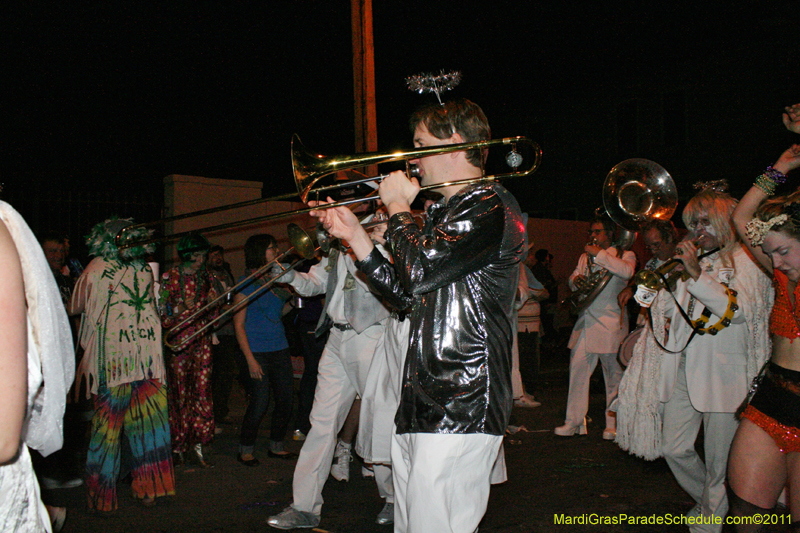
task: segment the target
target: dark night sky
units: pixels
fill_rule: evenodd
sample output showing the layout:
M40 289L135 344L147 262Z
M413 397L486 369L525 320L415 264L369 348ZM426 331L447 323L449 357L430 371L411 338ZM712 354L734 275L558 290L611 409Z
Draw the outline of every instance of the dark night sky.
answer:
M300 0L292 2L104 2L92 7L74 7L71 2L23 3L7 17L4 43L5 127L3 180L8 188L28 181L77 189L111 184L117 187L157 187L164 175L179 174L265 181L271 193L292 191L289 146L292 133L299 133L308 147L326 154L353 153L352 81L349 3ZM653 78L666 65L674 66L712 52L737 54L749 40L772 39L797 47L797 11L792 2L769 3L748 1L715 4L704 2L672 2L661 7L631 2L560 3L463 0L459 2L374 2L374 19L379 148L385 150L407 144L406 116L426 98L405 89L404 77L424 71L461 70L464 82L449 95L469 98L481 104L492 123L494 136L528 135L543 143L547 159L549 133L560 127L558 108L570 109L569 119L594 112L593 95L602 90L607 99L619 78ZM772 118L781 110L769 109Z

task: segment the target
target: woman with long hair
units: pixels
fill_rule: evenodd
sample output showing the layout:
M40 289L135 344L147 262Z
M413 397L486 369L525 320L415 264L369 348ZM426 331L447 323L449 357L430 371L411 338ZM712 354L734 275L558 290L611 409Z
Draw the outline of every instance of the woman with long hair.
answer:
M731 515L742 517L771 512L787 482L791 489L789 505L793 515L800 516L800 341L796 346L793 341L800 336L800 315L797 297L800 278L800 190L786 196L769 199L778 184L786 179L785 174L800 166L800 145L794 145L783 153L775 164L757 178L755 184L744 196L733 214L734 224L750 252L774 280L775 301L770 318L770 331L772 339L772 356L750 388L755 390L742 414L742 418L731 447L728 466L728 482ZM739 532L760 531L760 525L742 524L736 526ZM795 520L792 531L800 529Z
M250 378L249 395L250 400L241 427L238 461L247 466L255 466L260 463L253 454L260 424L269 406L270 390L275 401L275 406L272 416L268 455L276 458L289 459L296 455L284 450L283 441L288 429L292 410L293 392L293 374L289 347L282 320L284 306L291 294L288 290L273 286L270 290L263 290L254 295L271 277L266 273L244 286L234 297L234 304L238 305L249 296L251 301L234 315L234 329L240 348L246 359ZM246 271L243 279L268 263L274 261L279 254L276 239L267 233L249 237L244 246Z

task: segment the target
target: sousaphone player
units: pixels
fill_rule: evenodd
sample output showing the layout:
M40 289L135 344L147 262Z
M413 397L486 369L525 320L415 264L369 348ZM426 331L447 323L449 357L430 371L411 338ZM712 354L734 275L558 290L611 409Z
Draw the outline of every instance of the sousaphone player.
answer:
M590 378L599 361L602 365L606 391L606 417L603 439L614 440L616 433L616 418L607 408L616 397L618 385L622 375L622 370L616 359L617 349L628 332L627 320L623 318L616 297L634 275L636 267L636 258L634 252L619 250L613 244L617 234L623 230L606 214L595 216L589 231L591 240L585 247L576 267L569 279L570 289L580 291L585 288L586 280L600 269L605 269L610 276L606 277L603 288L579 314L568 345L571 350L569 390L565 424L555 428L555 435L562 436L583 435L587 433L586 422Z

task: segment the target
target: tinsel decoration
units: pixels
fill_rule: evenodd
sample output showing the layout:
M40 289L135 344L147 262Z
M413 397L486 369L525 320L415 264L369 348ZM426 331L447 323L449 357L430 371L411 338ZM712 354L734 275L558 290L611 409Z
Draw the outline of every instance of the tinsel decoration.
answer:
M429 74L418 74L406 78L406 82L409 89L420 94L427 93L435 93L440 105L444 105L441 98L441 93L452 89L460 83L461 79L461 73L457 71L447 73L442 70L439 75Z
M729 185L726 179L719 179L721 180L705 181L700 181L694 184L693 188L699 192L697 193L703 192L710 189L714 192L719 193L724 193L728 191Z
M121 251L117 248L115 239L120 230L134 224L133 219L121 219L117 217L112 217L94 226L91 231L86 237L86 241L90 255L102 257L110 261L123 259L127 261L140 258L155 251L155 246L151 244L143 246L139 245L126 248ZM154 230L143 228L138 228L126 233L126 241L137 241L149 238Z

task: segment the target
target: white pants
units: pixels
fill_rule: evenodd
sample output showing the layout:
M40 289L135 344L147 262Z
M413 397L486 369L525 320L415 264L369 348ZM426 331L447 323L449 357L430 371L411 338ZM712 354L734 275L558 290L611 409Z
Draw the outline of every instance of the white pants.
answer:
M566 425L573 426L582 425L588 411L590 379L599 360L602 366L606 392L606 418L605 422L607 428L616 428L616 418L608 408L617 396L619 383L624 372L616 360L617 353L587 353L585 335L581 334L580 338L571 353L568 397L566 417Z
M353 330L343 332L335 328L331 329L330 336L319 361L318 381L310 417L311 427L299 455L293 478L293 507L298 510L320 515L323 502L322 490L329 474L337 440L337 436L347 416L356 394L363 394L372 358L377 344L384 332L383 324L370 327L358 336ZM376 470L376 482L382 497L392 493L391 476Z
M412 433L395 436L392 445L392 459L395 493L395 533L471 533L475 531L486 511L490 489L490 477L503 437L483 434L445 434Z
M682 359L672 396L668 402L664 404L662 446L664 456L679 485L700 505L702 514L706 516L715 515L723 517L727 514L728 504L725 485L727 461L731 443L738 426L734 413L705 413L697 411L691 404L686 383L684 359ZM705 463L700 458L695 448L695 444L701 423L704 429L704 451ZM721 525L698 525L689 527L691 532L721 532Z

